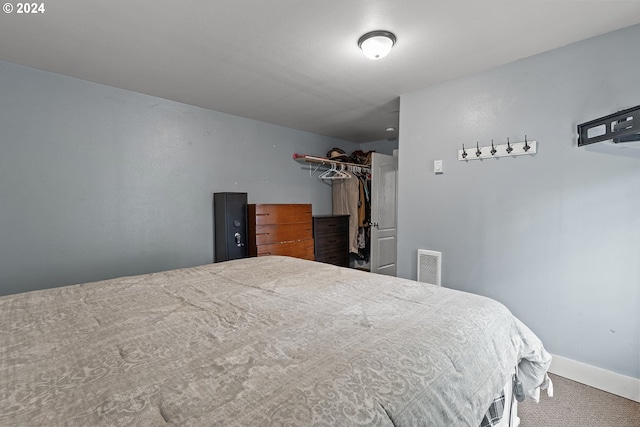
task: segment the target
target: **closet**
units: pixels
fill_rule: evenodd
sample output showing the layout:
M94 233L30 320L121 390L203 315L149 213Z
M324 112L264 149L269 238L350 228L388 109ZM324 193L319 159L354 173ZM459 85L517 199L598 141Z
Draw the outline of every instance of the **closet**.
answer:
M372 153L370 165L366 165L337 161L325 158L298 154L293 155L294 160L308 165L309 175L332 186L332 211L334 215L349 215L349 251L353 260L350 266L382 274L396 275L397 237L397 202L397 180L398 158L394 156ZM359 204L364 202L365 207L364 212L359 208ZM358 259L361 255L365 257L362 261ZM368 263L364 261L368 254ZM361 238L360 244L357 237Z

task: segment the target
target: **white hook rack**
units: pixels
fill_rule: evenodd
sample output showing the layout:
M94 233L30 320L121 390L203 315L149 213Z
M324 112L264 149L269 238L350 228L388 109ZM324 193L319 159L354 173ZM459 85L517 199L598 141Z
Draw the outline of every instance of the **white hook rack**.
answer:
M479 160L491 158L506 157L514 157L524 155L532 155L537 153L537 141L526 141L503 144L483 146L480 147L476 144L470 146L463 149L458 150L458 160L462 161Z

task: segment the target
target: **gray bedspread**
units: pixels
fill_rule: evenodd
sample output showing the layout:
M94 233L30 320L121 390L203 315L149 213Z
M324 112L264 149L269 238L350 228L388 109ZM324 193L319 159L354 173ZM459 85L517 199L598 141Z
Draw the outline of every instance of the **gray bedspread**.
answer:
M478 426L493 398L498 395L521 359L528 360L531 390L543 382L550 358L537 337L500 303L484 297L410 281L291 258L273 256L256 258L0 297L0 425L95 425L320 426Z

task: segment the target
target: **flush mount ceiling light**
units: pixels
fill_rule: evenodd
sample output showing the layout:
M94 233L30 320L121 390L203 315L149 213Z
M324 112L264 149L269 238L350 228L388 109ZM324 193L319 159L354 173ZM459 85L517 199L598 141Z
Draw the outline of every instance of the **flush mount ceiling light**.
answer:
M362 36L358 41L358 45L362 50L365 56L374 60L386 57L396 42L396 37L393 33L386 31L372 31Z

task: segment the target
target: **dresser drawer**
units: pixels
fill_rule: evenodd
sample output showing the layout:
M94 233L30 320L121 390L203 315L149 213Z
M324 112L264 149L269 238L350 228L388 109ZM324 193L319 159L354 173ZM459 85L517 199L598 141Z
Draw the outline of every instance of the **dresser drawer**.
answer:
M317 252L316 252L315 256L316 261L320 262L327 263L339 266L348 267L349 265L350 258L347 250L341 249L333 249Z
M339 234L343 234L348 235L349 228L348 218L350 217L346 216L343 216L314 217L314 231L315 235Z
M349 250L348 245L348 240L347 236L320 236L315 239L315 249L316 257L319 258L331 253L341 253L348 257Z
M277 243L257 246L257 256L274 255L280 255L315 260L314 251L314 243L313 239L300 241L283 243Z
M342 234L329 234L325 235L316 235L315 242L316 252L322 251L328 249L343 249L348 252L348 235Z
M281 242L286 242L313 239L313 234L312 225L308 222L304 223L296 223L276 225L277 224L265 225L258 225L255 229L255 243L258 245L262 245Z
M306 222L311 223L312 215L312 208L311 204L257 204L253 205L248 205L249 213L250 218L255 217L255 225L281 224L292 223L299 223Z

